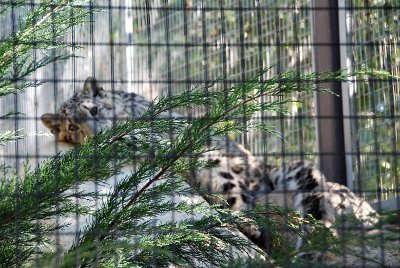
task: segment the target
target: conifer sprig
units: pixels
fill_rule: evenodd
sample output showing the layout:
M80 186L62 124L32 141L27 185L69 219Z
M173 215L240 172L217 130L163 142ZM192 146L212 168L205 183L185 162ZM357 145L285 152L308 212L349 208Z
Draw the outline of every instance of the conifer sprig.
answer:
M167 190L154 190L166 184L153 185L161 179L167 180L167 184L179 179L179 174L187 174L186 168L197 161L192 158L201 154L210 139L219 139L231 131L244 131L241 123L232 123L231 117L233 113L240 114L245 104L252 103L261 96L277 90L273 87L265 87L269 81L260 84L259 79L263 71L244 83L232 87L226 92L215 92L210 94L208 90L214 85L212 83L196 88L189 93L185 92L180 95L162 98L155 102L143 116L119 125L111 130L116 135L111 139L105 139L106 143L98 136L93 139L100 148L121 142L126 142L128 136L136 136L129 141L134 143L135 153L145 155L148 151L140 152L139 147L154 150L154 156L143 161L135 173L120 182L104 207L96 213L93 225L86 230L66 258L73 256L77 250L84 248L92 251L103 252L103 246L105 255L109 250L110 244L121 239L116 233L125 234L123 241L135 241L135 248L142 253L137 256L128 258L131 264L140 264L139 257L145 255L146 244L140 244L137 239L128 238L133 229L138 236L147 237L147 233L157 232L158 228L162 229L163 225L157 227L147 223L143 225L133 224L139 222L146 214L134 212L139 208L143 212L147 206L147 213L154 211L168 212L161 208L166 205L161 198L170 193L182 194L182 187L172 186ZM183 120L169 120L165 119L151 120L171 109L192 106L194 103L202 104L207 103L211 105L209 113L190 122ZM156 238L160 245L154 244L151 250L166 252L172 256L175 248L191 248L193 241L187 240L171 243L162 243L164 237L160 236ZM177 130L175 141L149 142L149 131L155 136L166 133L171 129L169 124L175 124L173 129ZM250 116L258 111L273 109L280 112L287 100L282 100L280 104L276 101L271 105L255 106L245 115ZM298 92L298 82L297 77L293 79L286 79L284 83L293 83L292 87L284 86ZM232 229L240 227L238 223L232 224L229 220L224 218L219 221ZM88 262L83 261L82 266L92 266L100 260L94 258L84 258ZM234 243L236 236L228 236L232 241L225 241L225 245L241 246L239 242ZM188 232L187 225L181 225L171 222L177 230ZM182 257L188 264L195 251L193 249ZM209 246L208 252L219 253L220 249ZM172 210L183 211L178 205L170 204ZM179 264L177 260L169 258L164 264L172 263ZM210 258L204 258L199 251L196 258L204 261ZM201 229L191 230L202 236ZM241 99L245 92L247 99ZM156 199L156 192L162 194ZM228 252L224 252L223 256L229 256ZM269 92L264 92L265 88L269 88ZM311 90L305 86L303 90ZM150 202L153 198L157 202ZM133 245L127 247L132 250ZM152 197L147 200L146 196ZM199 239L194 236L194 240ZM200 168L201 164L196 167Z
M30 74L42 67L59 60L64 60L74 55L65 53L57 55L51 53L51 49L56 49L61 50L65 48L75 46L72 42L66 42L61 39L72 27L81 24L87 20L91 10L85 7L90 0L42 0L35 3L32 9L22 19L13 22L18 24L15 31L11 34L2 38L0 45L0 86L0 97L13 93L19 92L25 88L41 84L41 81L31 81L23 80ZM6 1L1 5L0 16L7 14L12 10L16 9L20 6L31 6L32 1Z
M265 129L258 124L244 126L240 120L233 120L238 116L249 118L261 111L286 112L285 104L292 100L284 97L293 92L313 93L327 90L316 87L315 81L340 81L349 76L342 72L300 75L290 71L269 79L260 80L266 70L222 92L211 92L212 82L179 95L159 98L141 117L133 118L104 131L68 152L50 159L33 171L27 171L23 180L13 176L0 179L0 210L1 262L9 265L27 262L38 245L47 243L44 233L63 227L46 225L42 220L79 213L87 213L89 209L75 204L71 198L94 198L96 194L83 192L73 193L69 191L74 185L90 181L103 181L120 172L122 167L131 163L139 163L137 168L118 183L113 192L102 200L104 206L93 213L93 221L79 236L75 244L60 262L60 266L69 267L71 261L78 262L83 267L92 267L100 264L105 266L117 262L129 267L154 265L163 267L172 264L187 266L195 262L204 265L221 265L234 258L230 249L232 247L244 252L253 251L255 246L231 231L242 227L243 222L252 223L247 217L218 208L182 202L175 203L170 200L172 194L187 198L200 192L185 185L182 181L192 181L188 174L193 174L208 165L198 157L209 149L208 145L210 140L218 141L230 132L242 132L253 126ZM188 121L183 118L159 118L171 109L192 107L206 103L210 105L205 115ZM193 217L186 220L158 222L154 218L168 213L183 213ZM277 100L264 103L257 102L263 96L282 96ZM164 138L167 134L176 135L172 141ZM21 252L16 261L15 251ZM187 171L194 167L194 172ZM194 217L192 210L197 212Z

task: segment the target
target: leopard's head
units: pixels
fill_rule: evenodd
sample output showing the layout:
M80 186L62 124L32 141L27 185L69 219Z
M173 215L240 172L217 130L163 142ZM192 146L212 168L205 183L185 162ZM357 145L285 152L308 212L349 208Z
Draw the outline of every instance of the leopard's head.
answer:
M106 105L102 99L104 99L106 94L105 90L101 87L96 79L88 76L84 84L83 90L64 102L56 114L48 113L42 115L41 118L42 123L54 134L57 140L75 144L83 141L85 137L90 137L110 125L111 120L108 115L111 108Z

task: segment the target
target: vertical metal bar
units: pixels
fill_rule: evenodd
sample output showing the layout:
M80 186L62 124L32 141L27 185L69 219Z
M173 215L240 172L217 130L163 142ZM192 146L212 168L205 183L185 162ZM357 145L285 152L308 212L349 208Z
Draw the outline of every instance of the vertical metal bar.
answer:
M318 140L320 168L329 181L334 181L346 185L346 168L343 125L343 117L341 91L341 86L339 82L334 82L323 84L319 86L329 88L340 97L329 94L317 94L316 99L317 104L318 130ZM314 1L314 37L315 71L321 71L336 70L340 69L340 54L339 35L338 12L338 5L337 1L327 0Z
M392 209L400 210L399 180L398 163L398 157L394 154L396 154L396 144L398 144L398 138L396 134L396 122L395 112L396 112L395 108L396 104L395 105L394 83L393 78L389 78L388 85L389 83L389 91L390 113L391 118L390 121L390 126L393 132L391 139L393 151L391 152L393 158L391 162L393 165L392 171L393 177L392 181L394 185L395 196ZM392 48L394 45L390 43L391 35L390 26L390 22L393 18L391 12L395 10L390 8L390 4L386 0L384 12L385 16L385 21L389 29L386 34L388 41L386 57L386 61L385 68L387 72L393 73L394 70L391 59L392 59L394 51L392 53Z
M132 92L133 69L133 48L132 44L133 40L133 24L132 11L133 13L132 6L132 1L130 0L126 0L124 1L125 7L124 6L125 16L125 22L124 20L125 28L125 32L127 40L126 49L125 47L126 54L126 58L127 80L126 89L128 92Z
M16 205L15 209L16 213L15 218L15 251L14 255L15 267L19 267L22 266L21 257L21 251L22 253L21 244L21 236L20 208L20 204L21 200L20 191L18 190L16 191L15 200ZM17 43L16 39L14 35L17 31L17 12L16 6L11 4L11 14L10 12L12 27L12 47L13 67L13 76L12 78L15 90L18 81L16 76L17 72L17 68L16 61L17 57L16 50ZM15 174L19 174L20 167L19 163L19 142L15 142ZM19 98L18 94L14 94L14 113L18 115L19 107ZM15 133L18 133L19 125L19 116L15 118L14 125L14 129ZM15 183L15 189L20 189L20 181L17 176Z
M244 14L242 0L238 0L238 7L239 7L237 15L238 15L239 32L240 52L239 50L240 56L240 69L241 75L240 80L243 84L244 83L246 79L246 67L245 52L244 41L245 43L244 30L244 23L243 12ZM248 136L246 132L244 132L242 136L243 141L242 139L243 145L247 148L249 148L248 140ZM243 120L243 125L244 129L247 129L247 119L244 115ZM244 102L245 96L243 93L242 97ZM246 108L244 104L243 108L245 112Z
M354 184L353 155L353 151L351 133L351 117L352 113L351 111L352 107L350 101L354 98L355 90L355 83L343 82L341 83L342 91L342 106L344 118L343 122L344 134L344 140L346 152L346 164L347 186L354 192ZM346 8L346 0L338 0L339 14L339 33L340 43L344 43L348 44L348 32L350 31L351 23L351 16L350 12ZM352 66L348 48L347 46L340 46L340 54L341 68L350 70Z

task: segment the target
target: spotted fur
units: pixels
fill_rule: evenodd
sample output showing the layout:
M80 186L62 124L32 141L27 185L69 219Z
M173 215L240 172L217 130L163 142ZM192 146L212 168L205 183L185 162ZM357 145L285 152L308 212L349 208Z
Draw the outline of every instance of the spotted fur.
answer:
M115 122L140 115L147 110L149 103L145 98L134 93L128 93L121 91L115 91L113 92L104 90L94 78L89 77L85 80L83 91L77 94L62 104L62 105L56 114L49 113L42 115L41 119L44 125L55 135L58 140L73 143L80 143L88 136L92 136L102 130L113 125Z
M311 214L315 218L323 221L328 228L334 223L338 216L348 214L352 214L363 223L364 226L370 227L378 222L375 210L364 200L358 197L345 186L335 183L327 181L325 177L311 162L305 161L297 161L280 167L268 167L268 180L273 183L274 190L273 194L268 195L268 200L283 206L286 202L288 206L300 211L304 214ZM261 204L267 200L256 200ZM286 201L285 199L281 197L286 197Z
M251 153L242 146L229 140L223 140L217 145L225 149L209 152L203 155L204 159L218 164L218 166L205 170L200 171L196 176L197 184L213 193L219 193L225 198L226 202L216 198L208 201L217 203L235 210L250 210L257 204L272 202L282 206L287 206L299 210L305 214L309 213L329 226L333 223L338 216L347 213L354 213L357 218L372 224L377 222L377 217L369 217L370 214L375 212L370 205L358 197L346 187L335 183L327 182L323 174L310 163L298 161L283 166L275 167L267 166L254 157ZM107 127L111 126L117 121L138 116L147 110L149 103L146 99L139 95L120 91L111 92L103 89L94 78L88 77L85 82L83 91L75 95L61 106L57 114L44 114L41 121L55 135L58 140L73 143L80 143L88 136L92 136ZM247 228L246 233L253 241L262 240L265 235L256 228Z

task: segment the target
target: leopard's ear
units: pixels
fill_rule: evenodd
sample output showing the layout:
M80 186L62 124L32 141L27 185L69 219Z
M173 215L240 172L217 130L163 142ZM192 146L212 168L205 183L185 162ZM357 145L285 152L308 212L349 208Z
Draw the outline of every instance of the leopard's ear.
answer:
M60 131L60 122L59 118L57 114L46 113L41 116L41 120L44 125L45 126L54 134Z
M83 92L88 93L93 97L95 97L99 95L100 91L104 90L103 89L99 84L99 82L93 77L87 77L84 84Z

